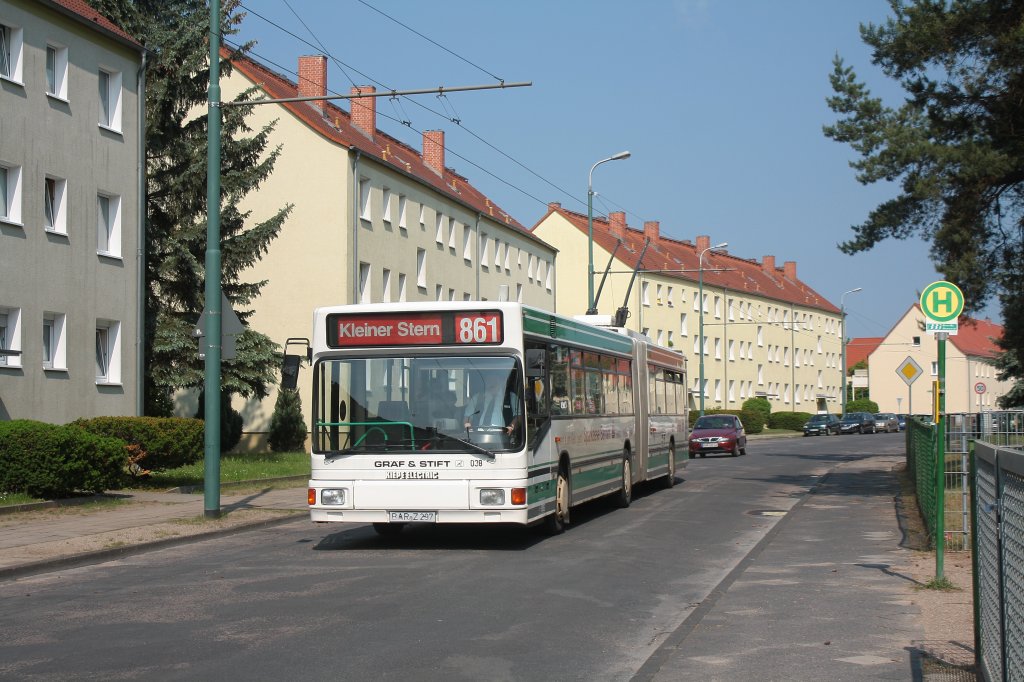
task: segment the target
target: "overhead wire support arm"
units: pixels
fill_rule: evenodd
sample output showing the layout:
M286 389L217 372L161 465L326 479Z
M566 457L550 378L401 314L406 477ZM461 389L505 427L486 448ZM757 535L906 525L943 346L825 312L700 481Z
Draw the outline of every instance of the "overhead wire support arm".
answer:
M271 98L243 101L223 101L218 104L223 107L232 106L245 106L257 104L282 103L296 103L301 102L346 99L355 99L373 97L392 97L427 94L443 95L454 92L501 89L532 86L532 81L522 82L448 87L440 86L436 88L403 90L393 90L370 93L359 93L339 95L309 96L285 98Z

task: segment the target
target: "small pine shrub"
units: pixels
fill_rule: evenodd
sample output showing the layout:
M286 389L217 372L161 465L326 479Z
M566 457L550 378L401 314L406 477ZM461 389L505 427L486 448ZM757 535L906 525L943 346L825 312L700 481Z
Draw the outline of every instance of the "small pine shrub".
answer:
M281 388L278 394L269 429L268 440L272 450L276 452L301 450L305 447L306 429L301 409L301 399L298 391Z
M801 431L804 425L810 418L812 414L805 412L797 412L776 412L771 414L769 422L769 427L773 429L780 429L796 431Z
M77 493L97 493L121 487L128 456L124 442L118 439L93 434L72 425L61 426L28 420L0 421L0 491L23 493L33 497L52 499L72 496Z

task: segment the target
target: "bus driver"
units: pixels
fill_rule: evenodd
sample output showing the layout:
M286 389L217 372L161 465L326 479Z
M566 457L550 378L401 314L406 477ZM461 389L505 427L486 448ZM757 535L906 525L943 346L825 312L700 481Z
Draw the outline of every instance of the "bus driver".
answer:
M512 434L518 426L521 418L521 408L518 395L512 390L506 390L508 375L506 371L482 371L484 390L473 394L466 404L464 422L465 428L494 426L503 428L508 435Z

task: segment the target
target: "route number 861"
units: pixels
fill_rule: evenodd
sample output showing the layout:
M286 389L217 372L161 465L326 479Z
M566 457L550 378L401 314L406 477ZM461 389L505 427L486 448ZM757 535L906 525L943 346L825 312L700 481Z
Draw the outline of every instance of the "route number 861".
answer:
M484 343L501 343L500 320L499 315L489 314L491 315L467 316L458 316L457 321L457 332L458 342L463 344Z

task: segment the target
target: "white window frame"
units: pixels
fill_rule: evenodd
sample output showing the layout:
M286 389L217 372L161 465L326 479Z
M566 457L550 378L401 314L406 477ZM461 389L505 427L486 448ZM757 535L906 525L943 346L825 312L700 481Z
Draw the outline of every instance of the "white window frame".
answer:
M98 118L98 124L100 128L121 134L122 128L122 72L100 67L98 71L98 95L99 99Z
M680 336L688 336L688 318L687 313L680 313Z
M3 178L0 182L0 191L3 195L0 205L0 222L16 225L20 227L23 226L22 221L21 181L22 167L0 163L0 168L4 171Z
M482 268L490 268L490 237L484 233L481 236L481 244L482 248L481 253L480 264ZM533 272L532 255L531 257L530 280L533 281L532 272Z
M461 224L453 218L449 216L448 223L449 234L448 247L453 254L456 249L456 243L457 229Z
M121 322L112 320L97 320L95 341L96 363L96 384L101 385L121 385L121 336L120 332ZM101 359L105 353L106 363L105 373L101 373Z
M407 275L404 273L399 273L398 278L398 297L399 302L405 302L407 299Z
M392 274L391 270L387 268L382 268L382 291L381 302L391 302L391 296Z
M44 370L67 371L66 334L66 315L62 313L50 312L43 312L43 366Z
M100 192L97 196L97 253L102 256L116 258L121 258L122 254L121 244L122 224L121 196ZM103 209L105 203L107 209L105 216Z
M68 234L67 221L67 183L65 179L50 175L45 175L43 184L44 192L44 229L48 232L64 235Z
M390 225L392 221L391 201L392 193L391 189L387 187L382 187L382 221Z
M3 53L0 57L0 78L23 86L23 75L22 71L23 57L23 28L7 24L0 23L0 49Z
M422 248L417 248L416 263L416 277L417 287L421 289L426 289L427 285L426 268L426 250Z
M438 212L435 215L435 242L443 247L445 243L444 235L445 217L442 213Z
M371 303L372 289L371 277L372 271L370 263L360 261L359 266L359 275L358 292L359 302L363 304Z
M650 283L646 281L641 281L641 302L643 306L650 307L650 297L649 295Z
M370 192L371 188L370 180L362 177L359 181L359 216L361 220L370 222L372 218L371 205L371 196Z
M48 43L46 47L46 57L47 95L66 102L68 101L68 48L55 43ZM52 53L53 57L52 74L50 61Z
M399 194L398 204L399 222L399 229L407 230L408 224L407 220L408 200L405 195Z
M419 224L422 229L426 229L426 208L423 204L419 204Z
M22 351L21 336L21 308L0 307L0 345L0 349L11 351ZM11 355L0 355L0 368L20 368L22 364L22 357L20 353Z

